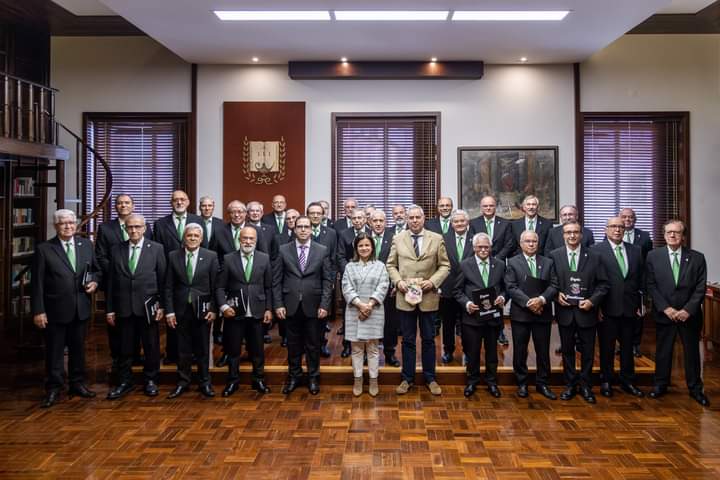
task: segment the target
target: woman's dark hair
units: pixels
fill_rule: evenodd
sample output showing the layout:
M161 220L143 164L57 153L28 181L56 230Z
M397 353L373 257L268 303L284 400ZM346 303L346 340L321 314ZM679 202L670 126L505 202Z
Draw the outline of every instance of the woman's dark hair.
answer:
M372 248L369 260L373 261L376 260L375 255L375 246L373 238L368 233L364 232L360 232L355 238L353 242L353 249L354 253L353 256L352 261L355 262L359 261L360 259L357 248L360 241L366 239L370 241Z

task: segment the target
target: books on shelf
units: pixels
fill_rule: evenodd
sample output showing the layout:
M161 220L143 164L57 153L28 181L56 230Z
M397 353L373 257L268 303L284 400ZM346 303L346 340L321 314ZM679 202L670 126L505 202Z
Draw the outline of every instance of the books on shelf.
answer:
M31 196L35 195L34 185L35 181L33 177L18 177L13 180L13 192L15 197Z
M21 271L25 269L28 266L24 264L13 264L11 272L11 284L12 288L20 286L20 280L19 275ZM30 281L31 277L31 273L29 270L24 274L24 279L27 285Z
M30 225L34 224L33 212L33 208L13 208L12 213L12 222L14 226Z
M12 256L18 256L33 253L34 251L34 238L30 236L20 236L12 239Z

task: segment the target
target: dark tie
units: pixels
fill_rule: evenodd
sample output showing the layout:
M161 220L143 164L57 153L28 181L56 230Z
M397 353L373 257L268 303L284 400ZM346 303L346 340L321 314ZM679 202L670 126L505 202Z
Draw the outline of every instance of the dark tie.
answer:
M419 239L421 235L417 234L413 234L412 236L413 240L413 246L416 257L420 256L418 239Z
M299 265L301 272L305 273L304 272L306 266L307 258L306 253L307 245L302 245L300 246L299 261Z

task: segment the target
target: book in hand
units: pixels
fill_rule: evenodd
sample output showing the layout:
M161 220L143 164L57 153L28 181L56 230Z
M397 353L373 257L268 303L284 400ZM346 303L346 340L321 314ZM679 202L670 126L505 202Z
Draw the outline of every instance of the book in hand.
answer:
M243 293L242 289L238 292L230 292L226 297L226 304L235 310L235 316L238 317L244 316L244 315L247 310L244 293Z
M549 280L541 279L533 277L528 275L525 279L523 287L523 291L528 297L533 298L539 296L546 290L549 285Z
M145 308L146 320L150 326L155 319L157 312L160 308L160 299L159 295L155 294L147 298L144 303Z
M581 276L573 272L568 277L568 287L565 292L565 301L571 305L578 306L581 301L586 299L587 287Z
M83 269L82 276L82 286L86 287L92 282L97 282L97 275L91 271L90 263L88 261Z
M474 304L478 306L480 310L476 313L481 317L489 316L496 317L500 317L501 313L497 306L494 303L497 297L495 290L495 288L487 288L483 289L477 289L472 291L472 300Z
M196 312L197 318L201 319L205 319L206 316L212 309L211 295L204 295L198 297L196 305Z

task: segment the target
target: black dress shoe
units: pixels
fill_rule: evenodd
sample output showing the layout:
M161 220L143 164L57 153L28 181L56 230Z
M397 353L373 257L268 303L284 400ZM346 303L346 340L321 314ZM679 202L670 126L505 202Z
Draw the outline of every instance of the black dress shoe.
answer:
M288 394L295 390L299 385L299 381L296 379L289 379L285 385L283 385L282 389L282 393L284 394Z
M637 358L639 358L643 356L643 355L640 350L639 346L633 346L633 355Z
M269 344L272 343L272 339L271 335L267 334L263 336L263 340L265 344Z
M707 398L703 392L690 392L690 397L692 398L702 406L705 407L709 407L710 405L709 399Z
M602 396L609 398L613 396L613 390L612 386L608 383L602 383L600 387L600 392Z
M621 388L624 392L637 397L644 397L644 393L639 389L635 386L631 384L621 384Z
M657 399L661 397L667 393L667 388L665 387L656 386L652 388L653 389L649 392L648 396L653 399Z
M211 398L215 396L215 392L210 384L204 384L206 385L201 385L198 389L198 390L203 396L207 398Z
M487 389L490 394L495 398L497 398L501 397L501 392L497 385L488 385Z
M288 342L287 337L283 337L281 343L281 347L286 348L287 348L288 344Z
M264 383L264 380L257 380L252 382L251 386L253 390L255 390L260 393L266 394L271 392L270 388Z
M40 405L41 408L49 408L59 401L60 396L60 392L56 390L52 390L47 393Z
M320 388L318 380L313 379L309 381L308 389L311 395L316 395L320 392Z
M446 363L444 364L451 363L453 360L453 355L450 353L445 352L441 357L441 359L442 363Z
M69 396L73 396L76 395L83 398L92 398L96 397L96 392L89 390L86 385L80 383L70 386L69 391Z
M178 359L167 357L163 359L163 365L176 365Z
M346 358L350 356L351 354L351 347L350 342L343 342L343 349L341 353L341 358Z
M236 383L228 383L222 393L223 398L224 397L228 397L235 393L238 389L238 384Z
M517 390L517 396L521 398L527 398L529 395L528 389L527 385L520 385Z
M326 344L322 346L320 350L320 356L324 358L328 358L331 357L331 353L327 345L328 344Z
M577 388L574 386L570 386L572 387L567 387L566 390L561 393L560 398L562 400L566 401L570 400L575 397L577 393Z
M474 384L467 384L464 390L464 396L466 397L470 397L475 393L476 389L476 385Z
M188 390L188 387L185 385L178 385L168 394L167 399L172 399L176 398L180 396Z
M557 398L556 394L546 385L537 385L536 387L536 391L543 395L545 397L551 400L556 400Z
M385 365L387 366L398 367L401 365L399 360L393 355L389 355L385 355Z
M159 392L157 384L154 381L150 380L145 384L144 390L144 394L147 396L152 397L157 396Z
M107 396L107 400L116 400L124 396L129 393L135 389L135 385L128 383L122 383L116 387L109 392Z
M589 403L594 404L596 403L596 398L593 393L590 387L582 387L580 391L581 391L581 395L585 401Z
M337 330L336 334L342 336L344 335L344 326L342 326Z
M215 362L215 366L221 368L227 365L229 358L227 354L226 353L222 353L218 360Z

